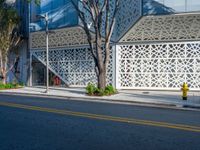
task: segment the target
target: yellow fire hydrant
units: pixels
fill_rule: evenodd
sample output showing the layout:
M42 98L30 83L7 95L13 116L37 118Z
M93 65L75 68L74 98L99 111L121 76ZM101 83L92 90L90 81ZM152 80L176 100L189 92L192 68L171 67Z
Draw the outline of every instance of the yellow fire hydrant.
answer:
M181 89L182 91L182 96L183 100L187 100L187 96L188 94L189 88L187 84L187 83L184 82Z

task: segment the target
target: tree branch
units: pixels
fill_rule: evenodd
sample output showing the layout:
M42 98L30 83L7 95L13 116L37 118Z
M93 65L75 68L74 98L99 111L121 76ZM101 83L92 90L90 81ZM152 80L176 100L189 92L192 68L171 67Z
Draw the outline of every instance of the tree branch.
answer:
M105 52L106 50L105 54L105 58L104 65L107 65L109 60L110 54L110 42L114 28L116 20L116 16L119 8L119 0L116 0L115 3L115 7L112 18L109 29L108 28L109 24L107 22L106 34L105 39L106 37L105 42L105 50L106 48Z
M79 17L81 20L83 24L83 28L87 36L87 40L89 44L91 52L93 56L95 63L96 66L98 62L97 60L97 56L94 51L93 41L92 40L92 36L87 24L85 17L84 12L82 12L79 8L74 2L75 1L71 0L72 3L77 12ZM86 2L85 4L87 4Z

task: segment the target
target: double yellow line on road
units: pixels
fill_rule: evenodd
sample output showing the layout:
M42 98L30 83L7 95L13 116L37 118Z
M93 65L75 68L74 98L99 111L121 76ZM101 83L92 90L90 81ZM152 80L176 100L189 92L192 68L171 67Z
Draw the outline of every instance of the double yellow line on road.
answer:
M144 125L151 126L168 128L182 130L195 132L199 132L200 134L200 127L198 126L185 125L181 124L177 124L162 122L153 121L136 119L131 118L113 117L115 116L100 115L96 114L79 112L63 110L58 109L48 108L41 107L28 105L18 104L14 103L0 102L0 106L4 106L8 107L19 108L29 110L39 111L44 112L52 113L64 115L81 117L93 119L104 120L117 122L133 124Z

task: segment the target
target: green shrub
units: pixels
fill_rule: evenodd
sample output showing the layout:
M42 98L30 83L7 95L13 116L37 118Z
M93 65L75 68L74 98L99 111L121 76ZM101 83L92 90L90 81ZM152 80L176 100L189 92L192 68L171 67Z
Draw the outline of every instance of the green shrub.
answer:
M109 91L105 89L104 91L104 95L107 95L105 96L111 95L110 91Z
M98 89L94 84L90 83L89 83L86 88L86 91L88 95L94 95L94 94Z
M102 89L96 88L96 92L95 90L94 95L99 96L104 96L104 90Z
M22 82L21 81L18 85L17 83L17 87L22 87L26 85Z
M106 88L105 89L101 89L97 88L94 84L89 83L86 88L86 91L88 95L102 96L106 96L116 94L117 92L117 90L111 85L106 86Z
M107 85L109 86L106 86L105 90L105 94L108 95L116 94L117 92L115 88L111 85Z
M0 83L0 89L9 89L16 88L24 86L17 83L8 83L6 84Z
M0 84L0 89L3 89L4 87L4 85L2 84Z

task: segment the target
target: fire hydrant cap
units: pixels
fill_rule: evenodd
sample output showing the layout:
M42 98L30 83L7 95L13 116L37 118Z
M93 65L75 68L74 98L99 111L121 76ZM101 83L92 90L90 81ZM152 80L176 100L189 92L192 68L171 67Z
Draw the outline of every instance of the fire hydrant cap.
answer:
M182 90L189 90L187 83L183 83Z

